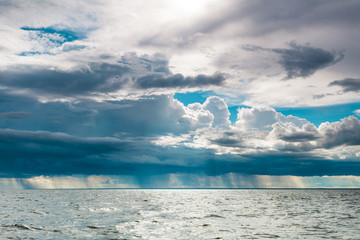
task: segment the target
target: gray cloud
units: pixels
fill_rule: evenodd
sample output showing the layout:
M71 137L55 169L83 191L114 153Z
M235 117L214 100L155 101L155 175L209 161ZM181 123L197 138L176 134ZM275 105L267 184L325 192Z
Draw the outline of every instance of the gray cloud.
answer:
M344 54L341 52L332 51L332 52L319 48L316 48L309 45L300 45L293 41L288 44L289 48L265 48L257 46L251 45L245 45L242 49L249 51L267 51L272 52L278 54L280 58L279 62L287 73L286 80L298 77L302 77L304 78L313 75L317 71L326 67L336 64L344 58Z
M271 132L277 137L275 138L291 143L305 143L305 146L304 144L300 147L303 148L308 148L308 150L312 150L310 149L315 147L310 147L310 145L307 146L306 143L310 141L314 141L320 139L321 137L317 128L311 123L306 123L299 127L290 122L284 123L278 122L271 126L273 128ZM287 146L288 148L293 146Z
M333 96L336 94L332 93L325 93L323 94L319 94L313 95L313 99L321 99L328 96Z
M184 106L167 95L142 100L98 103L92 101L75 103L70 106L64 103L33 103L40 111L29 119L24 119L19 127L25 127L28 120L31 126L38 122L43 129L48 125L51 131L29 131L9 129L0 129L1 173L4 176L58 175L69 174L122 174L136 176L140 178L144 176L174 173L193 173L213 176L231 172L244 174L295 175L302 176L348 174L359 174L355 167L360 164L344 160L325 160L312 154L311 150L318 148L332 148L343 145L360 145L360 121L354 117L349 117L340 122L322 124L319 129L306 121L289 116L280 115L271 109L249 109L247 121L251 121L250 116L254 119L262 115L258 112L263 111L283 123L280 125L272 124L276 139L284 140L284 144L276 140L270 149L263 145L264 141L274 141L266 138L271 132L264 131L244 132L235 127L224 129L218 127L201 129L198 133L189 131L193 129L192 116L187 119ZM202 146L193 148L188 145L172 147L161 146L153 143L154 137L160 134L170 134L175 137L184 132L192 135L193 141L186 142L196 144L197 140ZM68 133L59 133L48 121L65 114L66 124L60 124ZM221 99L216 99L214 107L206 111L212 111L214 115L227 116L223 109ZM217 154L216 149L204 147L203 143L231 149L232 154ZM12 106L11 96L3 94L0 100ZM87 116L91 112L89 108L98 113ZM83 123L94 121L92 126ZM191 111L197 112L195 104ZM105 137L112 136L118 131L117 137ZM9 127L9 122L5 122L5 127ZM240 150L245 152L242 154L236 154ZM99 137L86 137L92 134ZM17 119L8 119L18 123ZM25 98L17 101L27 101ZM314 144L307 143L314 140ZM26 108L31 109L29 104Z
M316 133L304 132L295 132L295 133L280 135L277 137L280 139L289 142L299 142L312 141L316 140L320 138Z
M64 44L62 47L62 51L64 52L77 51L87 48L86 47L85 45L74 45Z
M360 79L348 78L344 78L346 79L333 81L328 85L331 86L338 86L342 87L344 92L359 92L360 90Z
M30 91L39 95L58 96L69 96L73 97L80 96L89 96L99 94L116 92L121 89L139 89L158 88L162 89L203 87L213 85L223 85L226 75L218 72L210 76L201 74L187 77L181 74L172 74L169 69L168 61L163 55L159 54L138 56L134 53L127 53L116 64L112 64L101 62L94 62L78 66L72 70L66 71L31 65L15 65L6 70L0 72L0 86L6 87L15 90L25 90Z
M328 148L332 148L337 146L346 145L350 146L353 145L360 145L360 120L354 116L350 116L345 118L340 122L328 123L328 122L321 124L319 128L319 132L324 136L319 143L321 147Z
M161 95L163 96L155 96L138 100L131 100L116 102L110 102L113 106L113 108L103 109L99 109L99 113L95 116L94 120L97 126L104 126L99 130L104 134L112 135L115 132L121 132L132 135L139 136L159 135L171 132L177 134L181 132L187 131L192 128L192 123L189 119L185 117L186 112L182 103L175 101L172 97ZM123 107L116 109L117 104Z
M340 61L344 58L344 53L331 52L324 50L320 48L314 48L310 46L303 46L299 45L292 41L289 45L290 49L273 49L272 51L279 54L281 58L280 63L283 66L287 73L286 79L290 79L298 77L307 77L313 74L317 71L328 66L335 64Z
M214 117L209 111L202 110L198 111L192 110L185 108L183 104L174 99L170 96L163 95L147 97L136 100L111 101L99 102L88 99L79 99L75 102L49 102L43 103L29 97L15 95L5 91L0 91L0 102L5 103L0 105L0 128L9 128L21 130L42 130L54 132L62 132L82 137L105 136L123 135L128 136L153 136L165 134L171 132L175 134L180 134L199 127L206 127L212 124ZM23 117L20 122L19 117Z
M242 143L241 139L229 138L218 138L210 141L212 142L210 143L216 144L220 146L231 147L241 147Z
M185 77L181 74L177 74L167 77L161 74L153 74L142 77L136 80L136 85L142 89L151 88L163 88L186 87L199 87L213 85L222 85L225 79L225 75L220 73L216 73L211 76L207 76L202 74L194 77Z
M51 155L56 155L64 153L73 155L74 156L81 156L89 154L98 154L115 151L119 151L124 147L125 143L119 140L119 139L107 137L82 138L75 137L64 133L60 133L43 131L26 131L7 129L0 129L0 139L2 146L10 144L18 145L19 148L23 147L26 149L27 147L25 143L28 142L30 146L41 145L46 149L45 152ZM35 147L34 148L34 152L43 151ZM70 149L70 151L64 151L64 149Z
M24 177L24 176L81 174L85 175L94 174L104 174L131 175L141 179L147 176L175 173L189 173L204 174L208 176L222 175L228 173L271 175L318 176L325 175L360 175L359 167L360 163L351 161L325 160L310 154L286 154L282 153L274 154L246 154L241 156L232 154L216 155L207 149L175 148L162 148L141 140L121 140L113 138L81 138L61 133L54 133L42 131L21 131L6 129L0 129L0 149L2 154L0 175L8 177Z
M16 175L37 174L68 174L85 172L85 174L91 171L95 172L97 168L103 169L106 168L111 168L111 154L122 152L125 150L132 151L131 143L114 138L105 137L87 138L81 138L62 133L58 133L43 131L23 131L8 129L0 129L0 148L2 156L0 161L2 166L2 170L0 170L0 174L12 174Z
M291 32L314 28L318 30L322 27L350 28L357 27L360 20L358 12L360 11L360 3L355 0L342 1L334 0L321 0L317 1L305 0L301 1L291 0L276 0L269 2L261 0L233 0L221 5L216 3L208 5L207 9L208 14L191 24L190 27L185 27L174 32L172 28L166 29L169 31L160 30L152 35L143 38L139 43L141 45L164 46L165 45L182 48L195 42L197 33L216 34L221 37L242 36L259 37L280 31ZM232 29L227 34L222 35L227 28ZM181 41L178 40L181 35Z
M62 95L68 96L88 94L94 92L111 92L120 89L126 82L126 78L123 78L124 74L129 73L129 68L122 66L113 64L101 63L89 63L89 64L73 71L67 71L55 70L26 65L14 66L10 69L2 72L0 72L0 83L2 86L11 87L17 89L26 89L45 94Z
M356 26L360 19L358 12L360 11L360 4L357 0L352 0L344 2L335 0L324 0L316 1L306 0L302 1L290 0L277 0L269 2L261 0L231 1L227 7L214 9L217 14L211 14L212 18L203 20L196 27L198 32L213 32L224 27L228 24L240 24L245 20L249 26L244 33L240 30L239 34L257 36L281 30L292 30L301 28L307 26L319 26L332 24L338 26Z
M31 113L27 112L1 112L0 115L2 117L12 119L26 119L31 117Z
M169 67L169 62L166 56L162 54L158 53L151 55L143 54L145 55L138 55L137 53L133 52L128 52L130 53L125 53L118 61L118 63L131 68L134 73L141 76L141 75L145 75L153 73L171 74Z

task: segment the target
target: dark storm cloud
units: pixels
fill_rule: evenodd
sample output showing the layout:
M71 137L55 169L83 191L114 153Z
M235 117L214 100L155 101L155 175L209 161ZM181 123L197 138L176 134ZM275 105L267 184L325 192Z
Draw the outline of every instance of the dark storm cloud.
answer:
M75 102L48 102L42 103L30 97L15 95L4 90L0 90L0 128L9 128L21 130L42 130L54 132L63 132L73 135L85 137L102 136L113 136L119 134L124 134L127 136L155 136L171 132L177 134L186 132L194 128L190 119L185 116L186 115L183 104L175 100L170 96L161 95L144 98L137 100L130 100L99 102L88 99L79 99ZM18 119L20 117L29 116L28 118Z
M360 79L348 78L344 78L346 79L333 81L328 85L331 86L338 86L342 87L344 92L359 92L360 90Z
M4 118L15 119L26 119L31 117L31 113L27 112L2 112L1 111L0 116Z
M328 66L335 64L340 61L344 58L344 53L331 52L324 50L320 48L314 48L310 46L303 46L299 45L292 41L289 45L290 49L273 49L272 51L279 54L281 58L280 63L283 66L287 73L286 79L290 79L298 77L307 77L313 74L317 71Z
M280 139L289 142L301 142L312 141L316 140L320 138L320 136L315 133L305 132L293 132L295 133L285 134L277 136Z
M189 87L201 87L211 85L222 85L225 79L224 74L218 73L211 76L207 76L202 74L194 77L185 77L181 74L177 74L167 77L163 75L159 74L154 74L145 76L140 78L136 80L136 85L142 89L151 88L166 88Z
M217 138L219 139L211 140L212 143L220 146L231 147L241 147L242 141L238 139L230 138Z
M265 51L272 52L278 54L280 58L279 62L287 73L286 79L290 79L298 77L302 77L304 78L313 75L317 71L326 67L336 64L344 58L344 54L342 52L328 51L320 48L316 48L309 45L300 45L293 41L288 44L290 48L264 48L257 46L251 45L247 45L243 46L243 49L249 51Z
M225 79L225 75L221 73L216 73L210 76L200 74L193 77L186 77L181 74L172 74L169 69L168 61L164 56L159 54L139 56L134 53L130 53L125 55L115 64L93 62L88 64L79 66L68 71L59 70L48 67L43 67L31 65L15 65L6 70L0 72L0 86L8 88L11 90L27 90L38 95L55 96L69 96L73 97L80 96L90 96L95 94L111 93L123 89L170 88L178 88L182 87L187 88L202 87L210 85L222 85Z
M285 154L264 154L266 155L252 156L247 156L252 160L246 161L225 161L211 160L206 163L204 167L206 174L213 176L232 173L263 175L288 175L301 176L348 175L360 176L360 162L348 161L327 160L309 155L297 155L293 154L289 155Z
M51 173L71 171L74 173L81 172L81 165L83 164L84 168L96 165L101 165L102 160L107 158L102 155L116 152L120 152L129 145L115 138L79 138L67 134L42 131L23 131L7 129L0 129L0 137L1 163L2 167L0 174L6 174L9 172L16 174L21 174L47 172Z
M106 137L100 138L79 138L64 133L60 133L43 131L29 131L6 129L0 129L0 139L2 150L2 154L12 154L17 155L17 153L25 152L30 155L34 154L37 156L43 156L47 155L49 158L54 157L60 158L63 155L75 157L83 157L89 155L107 153L115 151L120 151L125 145L123 142L115 138ZM19 151L11 152L7 150L3 147L11 145L13 150L19 148Z
M39 102L30 96L26 96L5 90L0 90L0 128L8 128L22 130L40 130L70 133L74 135L93 136L94 128L91 124L91 122L96 110L99 108L98 103L89 100L84 102L80 100L78 103L58 102ZM86 103L89 106L80 106Z
M172 97L163 95L135 100L131 100L115 102L108 102L114 107L107 109L99 109L99 114L97 114L95 118L96 126L102 126L101 128L102 134L113 134L115 131L125 133L134 136L148 136L161 135L170 132L177 134L181 132L184 132L190 129L191 125L190 121L184 117L185 111L182 104L172 99ZM121 108L119 109L115 108L118 104Z
M24 131L8 129L0 129L0 150L1 154L0 163L1 167L0 172L0 176L19 176L47 174L47 175L78 174L124 174L137 176L181 172L190 172L193 170L188 166L181 166L176 162L179 158L172 149L160 149L150 143L140 139L132 140L120 140L116 138L103 137L87 138L81 138L62 133L58 133L43 131ZM192 157L186 150L181 156L183 162ZM197 158L204 158L204 153L199 152ZM160 163L170 159L172 162Z
M231 173L266 175L320 176L325 175L360 175L360 162L352 161L327 160L307 154L280 154L227 155L216 155L209 150L185 148L165 148L153 145L149 142L137 139L137 140L122 141L114 138L81 138L61 133L54 133L42 131L19 131L7 129L0 129L0 145L1 155L0 162L1 166L0 175L4 177L17 177L43 175L92 174L107 174L130 175L139 177L173 173L195 173L213 176Z
M124 74L129 73L129 68L118 65L103 63L92 63L72 71L65 71L41 68L39 67L23 65L19 66L15 66L8 70L0 72L0 85L17 89L26 89L41 93L67 96L88 94L92 92L111 92L120 89L126 82L126 78L123 78Z

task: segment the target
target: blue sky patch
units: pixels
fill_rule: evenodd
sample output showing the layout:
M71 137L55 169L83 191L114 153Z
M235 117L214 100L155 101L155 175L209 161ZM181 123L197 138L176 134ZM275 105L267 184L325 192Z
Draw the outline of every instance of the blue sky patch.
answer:
M178 93L177 92L174 96L174 98L181 102L186 106L189 104L191 104L197 102L202 104L205 102L208 97L216 95L213 91L196 91L196 92Z

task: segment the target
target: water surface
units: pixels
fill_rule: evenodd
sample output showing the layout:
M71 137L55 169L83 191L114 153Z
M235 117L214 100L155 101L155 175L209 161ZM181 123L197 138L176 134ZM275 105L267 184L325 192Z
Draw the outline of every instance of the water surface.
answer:
M0 191L0 239L266 239L270 238L287 239L360 239L360 190L153 190L136 190L112 189L110 190L32 190Z

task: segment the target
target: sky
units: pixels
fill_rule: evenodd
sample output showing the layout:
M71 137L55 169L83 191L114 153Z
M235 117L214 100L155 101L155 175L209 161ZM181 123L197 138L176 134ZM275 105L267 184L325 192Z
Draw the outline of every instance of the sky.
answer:
M360 187L360 2L356 0L302 0L228 0L224 1L206 0L111 0L107 1L91 0L70 1L36 0L0 0L0 189L75 188L277 188Z

